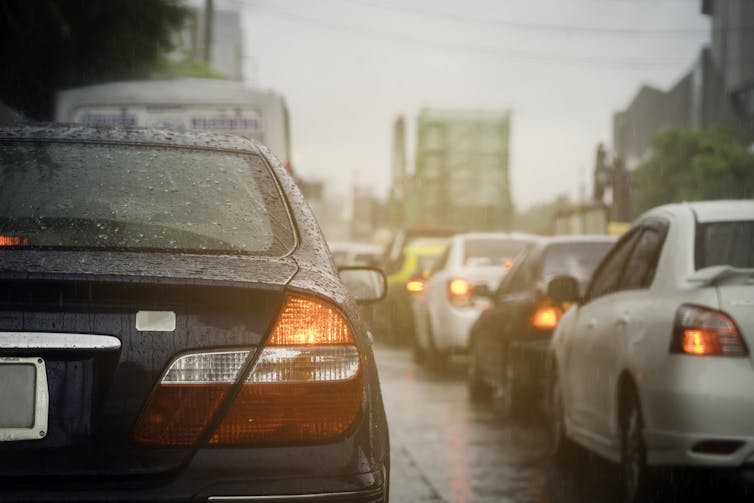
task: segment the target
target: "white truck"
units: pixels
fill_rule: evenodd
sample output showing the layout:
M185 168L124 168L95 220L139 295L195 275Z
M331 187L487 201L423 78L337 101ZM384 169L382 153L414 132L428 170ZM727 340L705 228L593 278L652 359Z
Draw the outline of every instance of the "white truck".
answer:
M285 166L291 172L290 133L288 111L283 97L271 91L254 89L238 81L184 78L175 80L127 81L94 85L61 91L57 95L55 120L59 122L70 122L96 126L135 126L167 128L181 130L206 130L235 134L257 140L269 147Z

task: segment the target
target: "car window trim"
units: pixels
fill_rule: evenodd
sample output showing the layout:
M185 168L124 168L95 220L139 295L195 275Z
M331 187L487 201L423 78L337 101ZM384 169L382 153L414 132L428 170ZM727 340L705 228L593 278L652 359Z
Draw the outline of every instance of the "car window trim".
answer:
M583 303L591 302L595 298L592 294L595 280L602 272L621 247L629 240L634 239L634 243L631 246L626 259L622 265L616 285L621 285L626 267L631 256L643 230L643 226L637 225L631 229L615 243L609 252L603 259L593 273L585 294ZM600 297L614 292L619 290L613 290L609 292L601 295Z
M657 266L665 244L670 225L670 222L663 218L658 217L649 219L646 224L646 229L652 230L658 233L659 240L658 245L650 262L649 267L645 273L645 277L641 280L642 289L649 289L654 281L657 270Z

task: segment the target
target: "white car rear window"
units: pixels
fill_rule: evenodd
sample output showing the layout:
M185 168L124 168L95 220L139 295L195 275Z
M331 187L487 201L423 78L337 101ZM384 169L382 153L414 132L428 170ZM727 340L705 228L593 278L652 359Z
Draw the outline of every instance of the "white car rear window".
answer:
M720 265L727 265L740 268L754 268L754 221L733 221L731 222L719 222L701 223L697 225L695 263L697 269Z

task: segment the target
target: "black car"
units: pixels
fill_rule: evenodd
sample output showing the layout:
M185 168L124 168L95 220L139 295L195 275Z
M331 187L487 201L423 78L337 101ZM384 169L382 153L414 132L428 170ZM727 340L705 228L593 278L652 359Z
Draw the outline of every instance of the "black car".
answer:
M576 277L583 287L600 261L615 241L611 236L561 236L541 239L528 247L492 295L492 306L482 313L472 327L469 344L468 377L469 392L472 399L487 399L494 392L499 400L503 415L519 414L541 404L546 382L546 357L552 332L567 307L547 288L552 279L566 275Z
M35 125L0 129L0 500L5 501L387 501L389 472L388 432L372 348L356 304L339 277L316 222L293 181L266 148L244 138L196 133ZM362 273L362 285L377 285L361 298L375 299L384 293L384 277L376 270L349 271L351 284Z

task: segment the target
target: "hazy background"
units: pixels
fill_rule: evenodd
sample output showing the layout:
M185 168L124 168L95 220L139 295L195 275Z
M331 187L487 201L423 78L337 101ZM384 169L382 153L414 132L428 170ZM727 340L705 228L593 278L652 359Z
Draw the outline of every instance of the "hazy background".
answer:
M610 144L612 113L626 107L643 82L666 89L687 70L708 38L709 20L700 14L699 0L475 0L471 1L427 0L224 0L241 9L245 34L244 79L255 85L276 90L285 96L291 113L294 167L301 176L326 180L328 193L345 193L353 182L374 186L376 195L384 198L390 182L392 120L401 113L408 119L409 166L413 167L414 118L421 107L512 109L511 186L515 204L520 210L563 193L578 201L582 190L590 191L595 148L600 141Z

